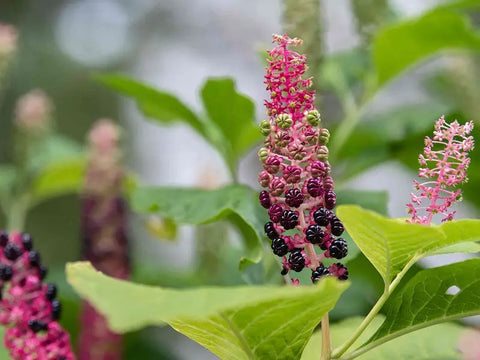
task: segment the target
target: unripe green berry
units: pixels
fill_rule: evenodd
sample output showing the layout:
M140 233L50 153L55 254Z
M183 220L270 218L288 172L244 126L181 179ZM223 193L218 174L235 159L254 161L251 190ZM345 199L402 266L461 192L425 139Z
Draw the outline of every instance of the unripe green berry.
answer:
M293 122L292 118L287 114L280 114L276 119L277 124L280 128L285 130L290 128L292 126Z
M316 156L318 160L324 162L328 161L329 151L327 147L325 146L319 146L316 151Z
M328 129L324 128L322 128L319 135L319 144L324 145L328 144L330 136Z
M265 161L268 157L268 150L265 148L260 148L259 152L258 150L258 155L261 162L264 163Z
M271 132L271 128L269 120L264 120L260 122L260 129L261 133L265 136L268 136Z
M316 110L312 110L307 113L306 118L308 123L313 126L318 126L321 122L321 118L320 113Z

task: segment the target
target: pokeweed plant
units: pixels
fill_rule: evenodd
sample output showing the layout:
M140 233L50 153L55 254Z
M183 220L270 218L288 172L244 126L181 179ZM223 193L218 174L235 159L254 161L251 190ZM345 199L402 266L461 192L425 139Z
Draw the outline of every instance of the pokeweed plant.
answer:
M424 154L420 156L420 177L432 177L421 185L414 183L421 193L412 197L412 219L390 219L355 205L341 205L333 212L336 198L330 173L327 148L328 132L320 126L320 117L312 102L314 94L307 89L312 80L302 78L305 68L305 57L287 48L300 42L285 36L273 36L279 45L270 52L271 60L267 69L266 84L272 98L266 102L270 119L261 123L261 132L267 137L259 155L265 169L259 176L260 183L268 189L259 194L259 203L269 210L270 221L263 227L276 255L284 256L281 273L285 275L291 270L299 272L308 266L312 271L313 286L282 286L204 287L180 290L136 284L111 278L97 271L88 263L76 263L67 265L67 278L78 294L90 302L107 318L112 329L120 334L151 325L168 324L223 359L355 359L373 359L386 352L393 358L410 352L413 346L428 348L430 358L456 356L455 339L463 327L452 323L440 324L480 313L479 259L474 259L432 269L420 270L412 277L405 276L413 265L425 256L457 252L474 252L479 250L480 221L471 219L450 221L453 216L447 209L459 195L458 185L465 180L469 151L473 148L472 125L447 124L443 117L436 123L433 139L427 139ZM346 248L343 241L337 247L335 236L340 236L345 229L385 283L383 293L365 318L328 326L328 314L350 283L335 278L346 278L345 267L319 264L344 255ZM235 212L231 209L244 203L227 198L230 190L224 188L214 192L198 192L193 189L176 190L177 200L188 194L190 206L198 210L194 221L203 222L215 218L215 212L203 203L210 201L223 204L221 213L231 217ZM188 219L181 206L165 194L172 189L138 188L132 196L133 205L152 212L168 213L179 219ZM440 225L430 224L431 218L419 218L418 212L424 209L432 213L444 213L447 221ZM251 206L248 211L238 213L253 223L265 217ZM439 333L451 335L444 344L436 345ZM419 329L423 337L405 335ZM426 208L420 203L423 197L431 203ZM321 321L321 332L317 335L314 331ZM434 325L431 331L421 332L423 328ZM324 252L317 255L315 244ZM117 85L126 83L116 77Z

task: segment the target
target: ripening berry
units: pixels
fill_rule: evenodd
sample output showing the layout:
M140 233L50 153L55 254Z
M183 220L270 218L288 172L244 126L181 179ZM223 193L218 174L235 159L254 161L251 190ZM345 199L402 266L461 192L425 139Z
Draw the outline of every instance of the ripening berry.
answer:
M330 256L334 258L339 259L344 258L348 253L347 243L346 243L345 239L341 238L337 238L331 242L329 249Z
M281 168L282 160L280 157L273 155L274 156L269 156L265 161L264 165L263 165L265 170L269 173L273 175L277 173Z
M282 238L279 237L273 240L272 241L271 247L272 249L274 254L280 257L285 255L287 254L289 249L288 246Z
M293 188L288 190L285 195L285 201L289 206L294 207L298 207L302 204L304 200L304 196L301 191L297 188Z
M311 110L306 114L306 118L309 124L313 126L317 126L319 125L321 121L321 117L320 113L316 110Z
M13 272L12 266L4 264L0 264L0 279L4 281L8 281L12 278Z
M325 176L326 170L325 164L323 162L316 160L310 165L310 172L313 178L322 178Z
M306 233L306 240L313 244L318 244L322 242L325 235L325 234L320 225L311 225L307 228Z
M311 279L313 283L317 282L321 277L329 275L329 269L327 268L322 264L321 264L313 271L312 272Z
M329 267L329 271L331 275L335 276L340 280L347 280L349 274L346 266L341 263L338 262L333 264Z
M313 197L317 197L323 195L323 185L319 178L312 178L308 180L307 185L307 192Z
M283 194L286 186L285 180L282 178L276 177L271 180L269 187L270 194L273 196L279 196Z
M277 204L272 204L268 212L269 216L272 221L272 222L276 223L280 222L284 210L281 206Z
M8 243L5 247L4 249L4 253L6 258L12 261L14 261L22 254L22 250L15 244L13 243Z
M260 203L264 208L269 209L271 205L271 200L268 191L263 190L265 191L261 191L259 195L259 199Z
M325 207L330 210L332 210L336 205L336 195L332 190L328 190L325 194Z
M286 230L293 229L298 225L298 213L295 212L290 210L284 210L281 217L280 223Z
M0 246L2 247L6 246L9 240L9 238L8 233L2 230L1 232L0 230Z
M297 272L300 272L305 266L305 259L302 253L302 249L294 249L290 254L288 261L289 264L291 269Z
M293 165L289 165L284 169L283 173L283 177L287 183L288 184L294 184L299 182L301 178L302 169L298 166Z
M315 211L313 216L315 221L318 225L325 226L327 226L328 225L330 221L331 211L330 211L325 208L319 208L319 209Z
M271 222L267 222L264 227L264 228L266 234L269 239L273 240L279 237L279 235L275 229L274 224Z
M268 187L273 176L271 175L266 171L263 171L259 173L258 180L259 182L262 187Z

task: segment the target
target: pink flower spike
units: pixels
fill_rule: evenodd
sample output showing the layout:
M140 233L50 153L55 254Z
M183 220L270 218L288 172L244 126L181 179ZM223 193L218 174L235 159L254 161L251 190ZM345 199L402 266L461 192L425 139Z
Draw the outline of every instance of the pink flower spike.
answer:
M469 135L473 128L473 121L461 126L456 120L450 124L445 121L444 116L435 122L433 140L426 136L424 153L419 155L419 160L423 168L419 168L419 177L427 179L422 184L414 180L414 184L418 194L411 193L411 203L407 204L408 213L412 216L410 222L429 225L434 215L439 214L443 215L442 222L452 220L455 212L447 212L448 208L457 200L461 200L461 190L454 188L467 180L466 174L470 161L467 153L474 148L474 139Z

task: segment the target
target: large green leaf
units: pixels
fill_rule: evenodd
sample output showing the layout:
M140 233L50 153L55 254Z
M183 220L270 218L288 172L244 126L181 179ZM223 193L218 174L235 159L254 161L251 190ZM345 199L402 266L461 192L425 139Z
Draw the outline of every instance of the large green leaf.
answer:
M262 136L255 122L255 110L253 101L249 98L239 93L235 88L234 80L230 78L220 78L216 79L209 79L205 84L201 92L203 102L207 112L208 116L221 132L226 143L230 145L231 155L231 166L235 166L239 156L262 139Z
M118 332L130 331L151 325L169 324L177 330L190 337L223 359L292 359L299 358L315 327L327 311L331 310L342 292L349 285L333 279L326 279L311 287L211 287L183 290L167 289L135 284L107 277L94 269L89 263L67 264L67 277L69 282L79 294L90 302L107 318L112 329Z
M267 212L258 203L258 193L245 186L239 185L232 185L214 190L206 190L190 188L150 187L139 188L132 193L131 200L132 208L136 211L142 213L154 213L173 220L180 224L189 224L196 225L226 219L236 225L243 236L246 248L246 253L240 264L241 268L251 263L258 263L262 256L262 240L264 236L263 226L267 220Z
M387 284L412 260L435 252L442 248L459 243L476 241L480 240L480 220L462 220L445 223L439 226L427 226L419 224L410 224L401 219L389 219L371 211L365 210L357 206L341 206L337 209L337 213L342 220L348 232L363 253L375 267ZM471 245L476 247L476 243Z
M443 322L469 316L480 314L480 259L472 259L466 261L441 267L424 270L416 274L401 291L389 299L389 311L383 324L367 343L377 343L426 327Z
M187 123L201 135L206 136L204 126L202 122L194 112L174 96L167 92L160 91L155 89L129 77L117 74L110 75L98 75L96 78L101 82L111 88L121 93L134 99L142 112L147 116L156 120L167 123L171 123L177 121L183 121Z
M28 160L29 170L35 172L42 171L43 169L56 163L65 162L76 160L83 155L83 146L75 141L61 135L55 134L35 145L33 150Z
M384 28L377 36L374 42L374 62L376 66L378 86L382 85L418 62L441 51L451 49L464 49L480 51L480 35L469 23L468 18L457 12L444 10L436 10L426 14L419 18L403 22L399 24Z
M457 345L460 335L464 329L462 326L451 323L442 324L394 339L356 358L359 360L377 360L381 359L402 360L425 360L454 359L458 358L458 354ZM331 330L332 344L334 347L340 345L352 335L363 319L360 317L354 317L332 325ZM302 356L301 360L318 360L321 349L322 340L320 332L315 332L306 347ZM360 345L368 339L381 325L385 318L379 314L354 345Z

